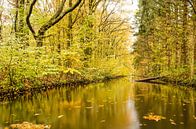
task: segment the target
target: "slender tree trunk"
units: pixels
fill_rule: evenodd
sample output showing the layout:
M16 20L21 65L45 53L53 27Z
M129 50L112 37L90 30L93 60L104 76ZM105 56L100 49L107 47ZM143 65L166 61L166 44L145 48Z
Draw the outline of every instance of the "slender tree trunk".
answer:
M182 57L181 62L183 67L184 66L188 64L188 45L187 32L188 18L188 10L187 6L188 8L188 4L187 0L183 0L183 26L182 41L182 49L181 47L182 51Z
M15 2L16 8L15 6L16 10L15 13L14 28L15 35L19 42L25 43L27 45L29 44L26 42L27 38L26 38L28 34L28 31L25 30L26 25L25 22L25 6L26 2L25 4L26 1L24 0L16 0Z
M19 10L18 19L19 17L18 22L18 27L19 35L23 37L24 36L24 32L25 20L24 22L25 18L24 20L25 16L25 13L24 15L25 11L24 10L25 0L19 0Z
M3 23L2 20L2 15L3 11L1 9L0 12L0 41L3 39L2 34Z
M191 65L190 75L191 79L194 79L194 75L195 71L194 69L196 60L196 15L194 11L193 10L192 19L193 28L192 39L192 47L193 45L192 50ZM195 2L193 2L193 6L195 7Z
M0 1L0 42L1 42L3 38L2 34L3 26L3 15L4 7L3 9L4 1Z
M19 8L18 4L18 0L15 1L15 7L16 5L15 9L16 11L15 12L14 25L14 29L15 37L18 38L18 15L19 9L17 8Z
M194 60L196 64L196 13L193 13L193 31L194 29L193 34L193 41L195 46L194 49ZM193 6L196 7L196 1L193 1Z
M88 16L87 26L89 30L93 30L93 23L92 19L93 15L93 4L94 0L88 0L88 13L87 18ZM84 61L85 59L86 63L84 64L87 68L89 65L89 63L88 63L90 60L92 56L93 51L91 50L93 50L91 46L90 48L88 45L86 45L83 51L85 55ZM85 43L87 44L92 42L93 36L93 35L92 31L87 31L85 32L84 43Z
M180 65L180 53L181 55L180 48L180 44L178 38L179 34L178 30L179 22L178 18L179 20L179 6L176 2L175 9L175 34L174 39L175 37L175 68L178 68Z
M167 65L168 71L171 67L172 53L171 42L169 41L170 37L171 36L167 35L166 36L167 50L167 59L168 57L167 61ZM169 32L171 31L167 29L171 27L171 16L170 3L166 2L166 7L165 7L167 12L166 15L166 22L165 20L166 24L166 30L167 34L171 33Z
M69 13L68 18L68 25L67 29L68 27L67 32L67 49L69 49L72 44L73 40L72 27L73 27L72 14L73 13ZM72 0L69 0L69 7L72 7Z

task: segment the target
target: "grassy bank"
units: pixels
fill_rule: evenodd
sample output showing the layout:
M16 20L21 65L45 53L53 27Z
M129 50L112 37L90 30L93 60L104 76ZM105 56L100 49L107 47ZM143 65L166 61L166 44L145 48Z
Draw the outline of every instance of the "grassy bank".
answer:
M70 79L65 81L61 81L45 82L38 84L40 85L35 85L31 87L25 87L17 88L13 87L5 89L0 89L0 101L5 101L10 100L8 101L14 100L21 96L25 95L32 96L37 93L44 92L48 90L60 87L76 87L81 85L85 85L84 86L91 83L96 83L101 82L108 81L112 79L116 79L121 78L126 76L124 75L120 75L116 76L107 76L100 78L96 78L92 80L81 78Z

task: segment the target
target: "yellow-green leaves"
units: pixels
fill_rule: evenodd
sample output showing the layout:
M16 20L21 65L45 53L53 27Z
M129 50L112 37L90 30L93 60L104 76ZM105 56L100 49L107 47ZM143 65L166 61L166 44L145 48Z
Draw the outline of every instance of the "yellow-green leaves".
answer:
M71 73L72 75L76 73L77 74L81 75L81 72L78 70L71 68L66 68L68 69L62 68L63 73L66 74Z

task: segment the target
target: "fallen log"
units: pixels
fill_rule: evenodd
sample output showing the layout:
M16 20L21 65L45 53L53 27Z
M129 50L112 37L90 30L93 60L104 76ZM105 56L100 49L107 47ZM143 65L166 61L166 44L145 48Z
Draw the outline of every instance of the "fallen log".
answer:
M135 82L149 82L155 80L165 78L162 76L158 76L160 77L152 77L146 78L135 80Z

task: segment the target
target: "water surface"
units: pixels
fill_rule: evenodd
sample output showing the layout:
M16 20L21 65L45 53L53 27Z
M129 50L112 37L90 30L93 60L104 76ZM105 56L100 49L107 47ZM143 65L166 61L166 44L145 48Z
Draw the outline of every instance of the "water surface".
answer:
M84 87L81 86L77 88L61 88L55 89L39 94L32 96L34 97L26 96L18 99L18 100L11 102L4 102L0 104L0 129L1 129L13 123L20 123L24 121L40 124L48 124L52 126L52 129L175 129L196 129L196 91L188 88L180 88L172 86L168 86L142 83L134 83L126 79L118 79L103 83L91 84ZM158 121L144 119L144 116L148 116L148 114L152 114L162 116L166 118Z

